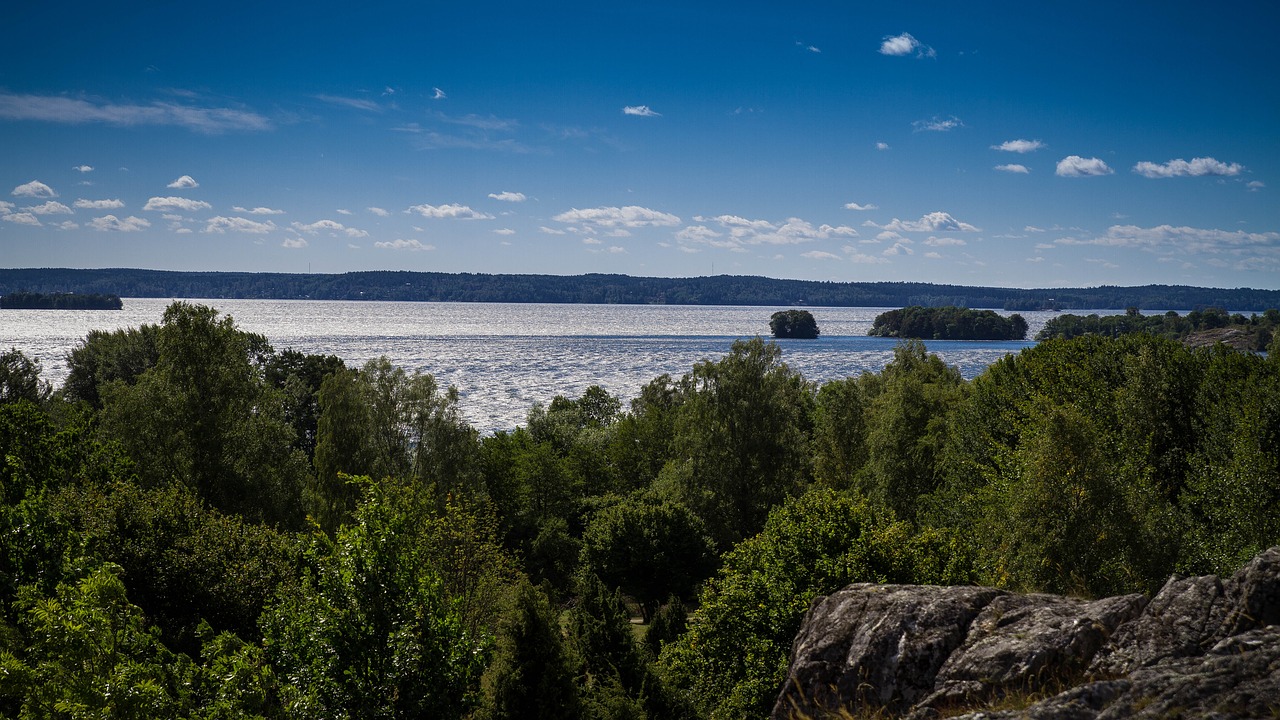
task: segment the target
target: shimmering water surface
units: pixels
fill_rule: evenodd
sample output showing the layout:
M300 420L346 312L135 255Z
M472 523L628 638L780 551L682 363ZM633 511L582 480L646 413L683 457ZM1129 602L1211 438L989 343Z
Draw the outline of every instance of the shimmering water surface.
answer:
M193 300L232 315L240 328L267 336L275 348L336 355L353 365L384 355L405 369L426 371L459 389L466 418L484 432L521 425L534 402L546 403L559 394L576 397L594 383L628 400L647 382L664 373L679 377L699 361L723 357L736 339L767 335L772 307L592 305L229 300ZM159 322L169 299L126 299L123 311L0 310L0 348L15 347L41 362L44 378L57 387L67 375L65 356L92 329L109 330ZM819 382L881 369L891 359L896 340L865 336L876 316L886 308L810 308L822 331L819 340L780 341L784 361L809 379ZM999 357L1035 344L1022 342L929 341L926 346L971 379ZM1033 337L1054 312L1023 312Z

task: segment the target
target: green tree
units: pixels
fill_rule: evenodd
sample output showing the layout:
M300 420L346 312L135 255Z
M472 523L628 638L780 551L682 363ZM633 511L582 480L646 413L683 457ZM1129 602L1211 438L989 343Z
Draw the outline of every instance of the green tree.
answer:
M810 339L817 338L820 332L819 328L811 312L804 310L797 310L794 309L772 313L770 320L770 328L773 338L787 338Z
M511 606L501 623L493 660L483 677L484 701L475 716L483 720L525 719L570 720L581 716L581 704L571 660L562 638L559 620L544 594L528 582L521 582L514 592Z
M112 381L121 381L128 385L134 384L142 373L156 365L159 360L159 325L144 324L139 327L111 331L91 330L82 342L67 355L68 375L61 390L64 397L71 402L86 402L98 410L102 407L101 388Z
M463 717L472 707L478 680L487 658L488 638L469 635L457 603L448 597L422 532L425 505L417 488L402 483L367 484L366 495L351 524L340 529L331 543L320 535L308 556L314 569L305 573L299 587L283 590L263 617L264 647L284 686L284 702L290 716L336 718Z
M582 562L611 587L620 588L639 602L646 617L650 617L661 601L672 595L689 598L696 584L707 577L715 567L715 556L702 522L686 508L676 503L640 498L630 498L601 509L590 520L583 535Z
M15 403L22 399L37 404L46 403L50 393L49 385L40 379L40 367L39 363L26 357L22 352L15 348L0 354L0 405Z
M735 342L730 353L719 361L700 362L681 380L683 401L678 412L674 447L676 460L665 469L659 484L702 518L720 550L759 530L771 508L799 492L811 478L810 422L813 397L810 385L782 361L779 346L756 339Z
M814 473L816 481L834 488L843 489L853 487L860 472L867 462L868 411L872 400L879 391L879 376L865 372L861 377L830 381L822 385L817 393L814 411Z

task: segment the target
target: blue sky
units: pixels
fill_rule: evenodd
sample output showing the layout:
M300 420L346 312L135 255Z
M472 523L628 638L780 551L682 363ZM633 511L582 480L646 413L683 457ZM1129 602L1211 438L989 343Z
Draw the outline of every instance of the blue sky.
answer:
M839 281L897 280L1026 287L1163 283L1280 288L1280 89L1274 34L1280 27L1280 4L1227 2L930 3L462 3L26 3L9 9L0 61L0 265L307 272L383 269L570 274L600 272L666 276L738 274Z

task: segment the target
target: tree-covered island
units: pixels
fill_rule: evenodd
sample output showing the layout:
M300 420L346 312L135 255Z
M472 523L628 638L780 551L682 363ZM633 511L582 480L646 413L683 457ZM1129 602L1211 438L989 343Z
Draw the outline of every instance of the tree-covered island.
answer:
M1087 335L1114 337L1132 333L1146 333L1180 341L1193 346L1209 345L1222 342L1241 350L1262 351L1269 346L1276 331L1280 329L1280 310L1271 307L1260 315L1254 313L1247 317L1240 313L1231 314L1219 307L1192 311L1183 317L1174 311L1152 315L1144 315L1136 308L1129 308L1125 314L1100 316L1096 314L1086 316L1066 314L1051 319L1037 335L1035 339L1071 338Z
M816 384L786 365L779 346L756 338L674 376L654 377L629 404L598 387L530 409L525 426L482 437L462 419L456 390L380 359L352 367L339 358L278 349L210 307L174 302L157 325L91 333L68 356L69 376L60 389L42 382L38 364L14 350L0 355L0 717L222 718L675 719L767 717L784 683L791 645L812 600L856 582L989 587L1091 598L1158 591L1170 576L1227 575L1280 538L1280 342L1265 356L1220 346L1197 349L1148 333L1046 340L996 362L970 382L915 340L900 343L883 371ZM852 707L853 717L892 717L875 705ZM986 708L981 697L949 710Z
M821 332L811 311L792 309L773 313L770 319L770 328L772 337L782 339L816 339Z
M991 310L975 310L953 306L939 307L912 306L883 313L876 317L868 334L872 336L944 340L1024 340L1028 329L1027 321L1020 315L1015 313L1006 318Z

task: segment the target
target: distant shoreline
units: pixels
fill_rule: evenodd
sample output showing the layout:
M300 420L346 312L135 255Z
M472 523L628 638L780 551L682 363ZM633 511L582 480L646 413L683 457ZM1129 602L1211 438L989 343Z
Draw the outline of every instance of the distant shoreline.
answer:
M1230 289L1172 285L1102 286L1091 288L1008 288L901 282L827 282L726 275L683 278L667 278L593 274L575 276L377 271L322 274L162 271L138 269L0 268L0 295L17 292L107 294L122 297L157 298L363 300L600 304L636 304L810 307L859 307L952 306L1014 310L1055 309L1189 309L1217 307L1246 312L1280 307L1280 290L1241 288Z

